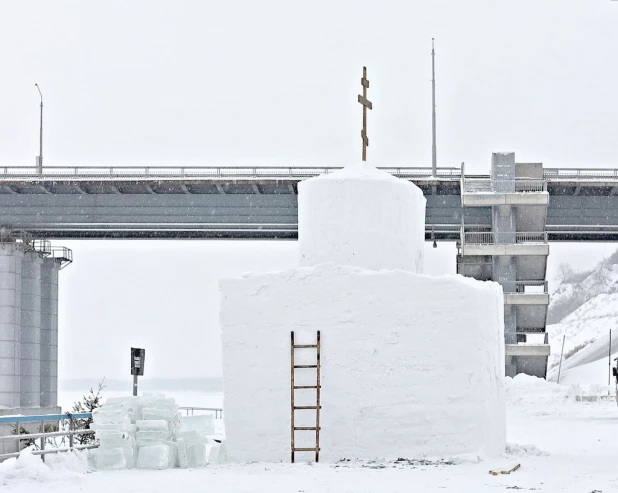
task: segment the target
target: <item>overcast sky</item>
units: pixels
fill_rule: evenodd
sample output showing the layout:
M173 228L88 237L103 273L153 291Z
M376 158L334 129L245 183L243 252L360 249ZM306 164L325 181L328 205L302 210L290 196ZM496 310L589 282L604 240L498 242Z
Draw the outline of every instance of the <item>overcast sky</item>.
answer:
M362 67L366 64L374 109L369 116L369 161L377 166L430 166L431 37L437 38L438 165L457 166L464 160L469 171L488 172L492 151L515 151L517 161L543 162L546 167L618 167L618 75L618 3L607 0L536 0L316 1L301 3L287 0L207 1L0 1L0 166L33 165L38 151L38 81L45 98L45 165L230 165L234 164L341 165L359 160L361 108L356 101ZM63 242L75 249L75 263L61 273L61 377L125 376L128 345L147 346L149 370L156 377L219 375L220 369L217 280L222 276L292 267L296 261L295 243L203 242ZM583 268L614 250L612 245L553 246L549 273L567 254ZM454 272L454 245L442 245L436 250L429 248L427 272Z

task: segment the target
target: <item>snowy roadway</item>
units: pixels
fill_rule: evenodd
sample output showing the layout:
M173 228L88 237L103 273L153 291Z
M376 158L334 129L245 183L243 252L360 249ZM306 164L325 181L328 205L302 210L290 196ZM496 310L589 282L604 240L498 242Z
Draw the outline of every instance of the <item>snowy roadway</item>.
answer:
M32 456L20 470L18 462L0 464L0 492L5 493L25 493L59 491L66 493L152 492L198 491L291 493L358 492L477 492L490 491L599 492L618 491L618 407L615 402L579 403L567 397L567 390L556 385L529 380L507 387L509 454L502 459L455 465L407 465L387 463L363 464L350 463L309 465L305 464L265 464L209 466L203 469L187 470L145 471L141 470L93 472L85 473L84 463L66 456L61 462L52 465L52 471ZM509 475L491 476L487 471L494 468L509 468L519 463L521 468Z

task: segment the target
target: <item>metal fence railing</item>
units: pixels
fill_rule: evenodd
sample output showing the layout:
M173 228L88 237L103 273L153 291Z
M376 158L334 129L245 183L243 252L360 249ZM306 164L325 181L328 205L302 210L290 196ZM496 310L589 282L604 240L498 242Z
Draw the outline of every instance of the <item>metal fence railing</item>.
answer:
M325 167L241 166L62 166L44 167L40 176L37 166L2 166L0 170L0 180L11 179L37 179L41 177L45 179L102 179L153 178L161 179L198 178L220 178L239 179L248 178L301 179L332 172L342 167ZM609 179L618 181L618 169L588 168L547 168L543 170L544 180L515 179L522 187L521 191L539 191L537 182L566 179L593 180ZM434 178L431 167L383 167L382 170L402 178L432 178L460 180L462 176L462 168L454 167L439 167ZM471 184L476 181L491 182L491 178L486 175L470 175L465 181Z
M194 407L181 407L179 408L181 411L185 411L186 415L189 416L195 415L197 411L197 413L206 412L214 414L215 419L223 419L223 408Z
M547 192L547 181L542 179L517 179L508 181L504 180L493 180L490 178L475 179L463 178L463 185L464 193L522 193Z
M516 332L514 333L510 332L505 334L505 340L506 344L529 345L539 346L540 345L549 345L548 337L548 333L540 332Z
M11 244L25 252L35 252L44 257L49 257L59 260L61 270L73 261L73 253L71 249L61 246L52 246L50 240L44 239L33 239L29 233L20 231L7 230L5 231L0 231L0 244L5 243Z
M505 293L514 294L548 294L548 281L516 281L511 283L506 283L502 286Z
M488 245L534 243L547 243L547 232L518 232L506 233L484 232L463 232L461 240L463 244L472 245Z
M580 168L564 169L554 168L548 168L543 170L544 179L556 180L565 179L590 180L599 180L603 179L618 180L618 169L588 168L584 169Z
M331 173L342 167L260 167L238 166L231 167L221 166L148 167L132 166L99 167L95 166L61 167L46 167L40 175L37 167L25 166L13 166L11 167L0 167L0 180L29 179L191 179L199 178L226 179L301 179ZM421 167L385 167L379 169L401 178L433 178L432 169ZM445 167L437 169L436 178L447 179L459 180L461 175L461 168Z
M13 429L9 435L0 435L0 441L26 441L33 442L38 440L39 450L33 451L33 455L40 455L44 457L47 454L76 450L91 449L99 446L95 444L83 445L75 444L74 438L78 435L94 434L95 430L85 429L75 429L75 420L92 419L92 413L35 415L31 416L0 416L0 429ZM68 447L60 448L47 446L49 440L58 437L68 437ZM39 423L39 433L21 433L24 424L36 424ZM19 456L20 452L0 454L0 461L9 458ZM58 424L58 431L45 432L45 425L51 425Z
M92 413L79 413L73 414L67 413L65 414L56 414L25 416L0 416L0 441L12 441L37 443L38 450L32 451L33 455L40 455L43 459L46 454L65 452L73 450L80 450L97 448L99 444L90 444L84 445L75 443L75 437L81 435L88 435L95 434L95 430L89 429L76 429L77 420L92 420ZM203 413L212 413L216 419L223 419L223 409L206 407L180 407L179 410L188 416ZM49 441L56 438L68 438L68 447L50 446ZM0 462L5 459L19 456L20 452L0 454ZM38 432L24 432L24 426L38 426ZM57 430L46 432L46 425L56 425ZM17 445L16 449L21 450L22 446ZM7 430L11 431L7 434L1 434Z
M50 253L51 257L57 260L60 264L60 269L61 269L72 263L73 259L73 254L72 250L66 247L60 246L51 246Z

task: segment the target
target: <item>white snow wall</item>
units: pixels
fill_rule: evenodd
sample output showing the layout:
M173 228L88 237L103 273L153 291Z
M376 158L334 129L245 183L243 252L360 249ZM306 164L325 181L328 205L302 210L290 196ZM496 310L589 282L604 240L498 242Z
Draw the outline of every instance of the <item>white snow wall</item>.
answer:
M300 266L311 266L326 262L378 270L383 269L404 270L415 273L422 273L425 235L425 219L426 201L421 190L409 181L396 178L365 163L359 163L335 172L299 182L298 207L299 250Z
M229 461L290 462L290 331L294 330L298 344L315 342L316 331L321 329L322 345L321 361L322 367L321 460L446 456L471 453L489 456L505 451L505 405L502 384L504 369L503 334L503 300L501 286L456 276L431 277L400 271L373 271L327 264L314 267L221 281L222 301L221 311L225 422ZM309 385L315 382L315 370L296 370L296 385ZM314 431L297 432L296 447L314 446ZM315 390L297 391L297 405L315 405ZM297 411L297 426L314 426L314 411ZM315 350L297 350L297 365L315 362ZM312 459L312 454L297 453L297 460Z

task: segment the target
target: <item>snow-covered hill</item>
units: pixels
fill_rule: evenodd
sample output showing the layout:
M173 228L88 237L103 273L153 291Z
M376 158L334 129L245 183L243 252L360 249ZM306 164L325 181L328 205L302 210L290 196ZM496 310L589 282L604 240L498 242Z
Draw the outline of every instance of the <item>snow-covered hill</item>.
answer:
M551 303L548 314L548 330L551 349L548 367L547 379L556 381L564 336L564 353L562 365L561 383L572 383L607 384L609 340L609 333L612 329L612 353L618 352L618 251L598 264L595 269L586 273L575 274L571 272L566 275L567 281L562 283L551 296Z
M609 330L612 329L614 337L618 342L618 293L612 294L598 294L578 308L559 323L548 326L549 340L551 347L551 353L549 361L549 369L559 363L562 346L563 336L565 336L564 347L565 359L572 355L575 351L603 337L608 338Z
M600 294L607 294L618 293L618 255L615 254L604 260L591 272L580 274L571 274L570 278L558 286L558 287L551 295L551 303L548 313L548 324L554 324L559 322L572 313L588 301Z

